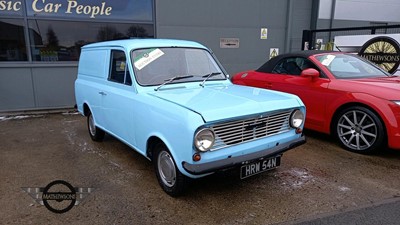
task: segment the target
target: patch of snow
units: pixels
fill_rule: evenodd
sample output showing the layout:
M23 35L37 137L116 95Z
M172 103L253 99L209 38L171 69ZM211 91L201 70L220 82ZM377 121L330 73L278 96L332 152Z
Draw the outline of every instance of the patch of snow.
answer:
M351 189L347 187L341 186L338 187L340 191L345 192L352 190Z
M294 188L300 188L304 186L307 182L314 181L314 176L311 175L306 169L296 168L292 168L289 170L283 171L279 173L278 177L283 181L282 184L289 187Z
M29 118L36 118L43 117L43 115L20 115L16 116L2 116L0 117L0 121L13 120L17 120Z
M66 112L62 113L62 115L78 115L81 113L77 112Z
M122 170L122 167L118 164L117 163L110 160L109 161L110 163L116 167Z

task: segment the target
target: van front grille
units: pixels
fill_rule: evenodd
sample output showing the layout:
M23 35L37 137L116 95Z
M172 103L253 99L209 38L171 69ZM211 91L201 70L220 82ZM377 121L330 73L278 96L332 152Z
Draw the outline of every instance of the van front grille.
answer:
M289 121L292 110L288 110L272 114L261 115L252 118L241 120L226 122L218 124L211 126L214 131L216 137L215 143L211 150L212 151L226 147L250 141L285 132L290 129Z

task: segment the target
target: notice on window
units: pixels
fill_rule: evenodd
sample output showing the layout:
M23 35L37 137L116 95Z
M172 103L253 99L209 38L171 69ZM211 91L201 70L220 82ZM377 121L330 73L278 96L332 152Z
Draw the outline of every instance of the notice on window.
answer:
M139 71L157 59L163 55L164 55L164 52L157 48L158 49L153 49L148 52L145 53L140 56L139 56L137 60L135 60L134 65Z
M329 66L335 58L335 56L333 55L329 55L320 63L325 66Z

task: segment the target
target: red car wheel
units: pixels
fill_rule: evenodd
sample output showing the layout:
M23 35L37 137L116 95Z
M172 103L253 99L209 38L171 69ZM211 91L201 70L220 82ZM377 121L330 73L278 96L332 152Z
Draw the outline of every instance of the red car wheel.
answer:
M378 151L379 148L383 147L385 138L384 126L378 116L372 111L364 107L354 106L345 109L341 111L337 117L335 125L336 129L336 135L343 147L351 151L361 153L372 153Z

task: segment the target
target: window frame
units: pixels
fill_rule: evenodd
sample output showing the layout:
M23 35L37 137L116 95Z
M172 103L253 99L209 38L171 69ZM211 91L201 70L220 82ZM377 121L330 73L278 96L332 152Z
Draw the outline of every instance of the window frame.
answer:
M25 31L25 22L22 18L18 17L12 17L4 18L0 17L0 20L6 24L9 24L13 26L17 26L18 31L16 35L16 36L23 35L22 39L15 39L11 40L17 42L15 43L23 44L23 48L21 44L21 47L17 50L21 50L21 51L18 53L26 56L19 57L22 59L18 60L1 60L0 63L16 63L14 62L21 63L28 62L29 60L29 51L27 50L28 46L27 39ZM24 50L26 51L22 51L22 50ZM20 26L21 28L18 27Z
M110 59L108 76L107 80L111 82L129 86L132 86L132 79L131 74L129 70L127 58L127 55L125 51L120 49L111 49L109 59ZM114 65L114 59L116 54L120 54L118 53L122 53L123 56L124 56L125 62L123 74L123 81L119 81L118 79L113 79L112 76L114 73L115 72L117 73L122 71L113 71L114 68L117 68L117 65ZM123 61L122 59L121 64ZM122 56L118 56L121 57L123 57Z

